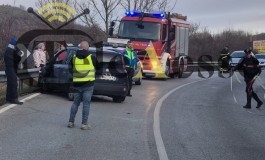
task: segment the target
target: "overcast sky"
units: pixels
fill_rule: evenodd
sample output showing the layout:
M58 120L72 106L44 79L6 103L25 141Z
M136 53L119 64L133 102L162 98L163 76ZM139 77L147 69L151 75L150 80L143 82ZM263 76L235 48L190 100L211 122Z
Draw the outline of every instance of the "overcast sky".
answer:
M261 33L265 32L265 13L264 8L265 4L265 0L178 0L177 4L174 10L174 12L180 13L188 16L188 21L195 23L199 23L201 27L205 27L213 33L217 33L229 28L236 30L244 30L253 33ZM27 7L31 6L35 8L35 4L36 0L16 0L16 6L23 5ZM0 4L14 4L14 0L0 0Z

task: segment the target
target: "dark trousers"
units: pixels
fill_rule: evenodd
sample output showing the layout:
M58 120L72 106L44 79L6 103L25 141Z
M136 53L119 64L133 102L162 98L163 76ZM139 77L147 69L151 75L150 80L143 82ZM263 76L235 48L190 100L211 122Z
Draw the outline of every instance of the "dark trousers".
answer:
M6 97L6 101L10 101L18 99L17 84L18 86L17 81L17 70L15 68L11 67L6 67L5 71L7 78L7 82Z
M253 86L254 82L253 78L247 78L245 79L246 85L247 101L247 106L251 106L251 101L252 97L254 98L257 103L262 103L262 102L259 98L257 94L253 91Z
M132 84L132 79L134 75L134 69L132 68L126 67L126 69L128 76L128 81L129 85L128 96L131 92Z

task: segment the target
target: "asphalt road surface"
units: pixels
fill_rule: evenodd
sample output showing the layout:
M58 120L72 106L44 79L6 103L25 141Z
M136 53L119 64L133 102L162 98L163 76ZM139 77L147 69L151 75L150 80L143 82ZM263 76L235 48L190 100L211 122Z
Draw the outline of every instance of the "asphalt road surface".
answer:
M142 86L133 86L132 97L128 97L122 104L113 103L109 97L93 97L89 119L92 129L87 131L80 130L81 124L81 106L76 118L76 127L72 129L66 128L72 102L68 101L65 95L60 93L42 94L27 101L21 106L1 106L0 111L0 160L106 160L199 160L265 160L265 105L259 110L255 108L256 104L253 99L251 111L241 108L246 102L245 85L242 77L237 73L230 78L220 78L216 72L210 79L200 78L196 72L187 78L177 79L170 79L166 81L158 80L144 80ZM263 73L253 87L264 102L265 77ZM208 72L202 74L208 77ZM12 108L4 111L8 107Z

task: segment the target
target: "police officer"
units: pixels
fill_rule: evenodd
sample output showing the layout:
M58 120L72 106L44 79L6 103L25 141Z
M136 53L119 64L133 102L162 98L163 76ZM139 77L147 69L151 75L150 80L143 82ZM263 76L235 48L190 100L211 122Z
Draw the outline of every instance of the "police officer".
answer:
M137 59L136 54L135 54L132 46L132 42L130 41L128 41L126 47L126 48L123 53L124 59L126 66L126 70L128 75L129 89L127 95L127 96L132 97L131 93L132 83L132 79L134 75L134 73L137 63Z
M21 59L22 58L18 55L18 51L16 49L16 43L17 43L15 38L12 38L10 41L8 46L4 54L5 70L5 71L7 78L7 82L6 97L6 101L12 104L17 104L22 105L23 103L18 100L17 81L17 73L18 65Z
M80 45L80 50L78 50L74 56L72 61L73 69L73 78L74 96L74 100L73 104L71 108L69 121L68 126L69 128L73 128L74 126L75 117L78 110L78 108L81 102L82 99L83 101L82 124L81 130L87 130L91 128L91 127L88 123L88 119L90 107L90 103L94 88L95 75L96 57L89 53L88 48L89 50L89 45L87 41L83 41Z
M250 109L251 107L251 101L252 97L256 100L257 104L257 107L255 108L259 108L262 106L263 102L262 102L254 91L253 89L253 85L257 76L261 73L261 69L258 67L259 61L253 56L252 55L252 51L249 49L247 49L243 51L247 54L246 55L242 60L235 68L234 70L239 69L243 69L244 77L244 79L246 83L247 102L247 104L242 108Z

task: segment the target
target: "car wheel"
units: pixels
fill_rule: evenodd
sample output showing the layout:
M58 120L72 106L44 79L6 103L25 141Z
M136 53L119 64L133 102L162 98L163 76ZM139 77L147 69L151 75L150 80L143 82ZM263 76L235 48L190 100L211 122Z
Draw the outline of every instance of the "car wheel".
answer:
M72 87L69 87L67 94L67 97L69 101L73 101L74 99L74 95Z
M142 75L136 82L135 80L135 85L141 85L142 83ZM141 73L143 76L142 72Z
M121 96L116 96L118 97L113 97L113 102L117 103L121 103L126 100L124 99L127 97L123 96L125 97Z

